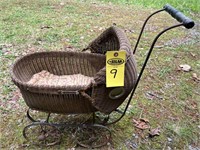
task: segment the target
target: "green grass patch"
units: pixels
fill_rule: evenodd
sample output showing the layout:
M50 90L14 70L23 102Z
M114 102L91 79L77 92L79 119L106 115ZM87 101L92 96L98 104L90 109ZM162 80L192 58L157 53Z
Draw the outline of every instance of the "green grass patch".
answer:
M183 0L185 1L179 0L174 0L176 1L172 0L102 0L100 1L109 2L117 3L119 4L138 5L150 8L157 8L157 9L161 8L166 4L168 3L169 4L180 10L180 11L187 12L187 13L191 12L191 11L196 13L200 11L199 1L197 0Z

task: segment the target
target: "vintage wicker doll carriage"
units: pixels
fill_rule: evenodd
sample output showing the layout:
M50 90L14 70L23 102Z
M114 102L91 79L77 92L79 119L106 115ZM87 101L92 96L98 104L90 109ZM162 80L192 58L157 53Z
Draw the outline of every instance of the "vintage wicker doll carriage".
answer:
M107 143L110 137L110 130L104 125L117 122L124 116L132 97L141 77L148 60L155 44L160 35L169 30L183 25L187 28L191 28L194 26L194 22L172 7L166 4L163 9L154 13L148 17L144 24L133 52L129 42L122 30L114 26L107 29L97 38L89 44L89 45L85 50L89 50L93 53L67 51L57 52L41 52L29 54L18 59L14 64L11 70L12 80L18 86L27 105L31 109L49 113L46 121L37 121L31 117L28 109L27 114L28 117L33 123L25 127L23 133L25 138L29 138L27 135L28 130L34 126L40 126L43 137L38 140L40 142L44 140L46 145L52 145L60 142L60 126L68 126L65 124L61 124L49 123L49 119L50 113L67 114L76 114L93 113L93 122L89 124L87 123L83 123L79 124L75 133L81 132L86 129L92 130L95 135L92 134L94 139L88 143L83 140L77 140L77 143L86 147L98 147ZM160 33L158 35L154 40L148 54L143 66L138 77L136 69L136 63L133 55L135 52L144 28L150 17L164 10L168 12L181 23L166 29ZM105 55L107 51L111 51L114 50L126 50L126 56L124 86L122 87L118 87L106 88L106 62ZM109 136L103 136L108 139L106 140L96 142L95 136L99 136L94 129L105 130ZM107 114L102 121L97 122L95 114L97 112ZM130 94L130 97L122 113L118 108L124 101ZM113 112L117 112L121 115L116 120L112 120L109 122ZM48 137L54 135L53 139ZM91 140L91 137L84 137Z

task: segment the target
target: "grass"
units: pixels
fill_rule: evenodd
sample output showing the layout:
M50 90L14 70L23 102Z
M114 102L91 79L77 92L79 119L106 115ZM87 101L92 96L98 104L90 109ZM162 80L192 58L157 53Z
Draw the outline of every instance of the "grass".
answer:
M75 146L69 143L66 136L61 144L53 147L46 147L41 148L27 143L22 135L23 128L30 123L26 118L25 114L27 107L18 90L13 84L10 78L9 71L10 67L19 56L32 52L47 50L45 51L59 50L65 47L72 47L78 49L86 47L88 43L99 35L105 29L114 23L125 31L133 48L143 22L148 15L156 9L162 7L164 1L118 1L112 1L115 3L107 3L106 0L102 1L72 1L68 0L60 1L51 0L47 1L37 0L33 1L15 0L1 0L0 5L0 23L0 99L1 122L0 125L0 145L1 149L63 149L72 148ZM199 82L193 80L192 76L193 72L200 76L200 71L199 34L200 34L198 17L199 15L199 6L196 1L188 3L187 1L182 2L176 1L172 1L172 5L185 12L196 21L196 27L190 30L181 28L170 31L160 38L152 55L138 88L125 117L119 122L110 127L113 136L110 144L103 149L130 149L134 147L138 149L186 149L200 147L199 143L200 139L199 131L200 89ZM138 48L136 55L136 59L138 66L138 71L141 67L145 56L153 37L160 30L176 23L169 15L162 13L151 20ZM143 117L149 119L152 129L160 126L161 130L160 136L152 138L148 138L148 130L142 132L134 127L132 120ZM181 64L188 64L192 67L192 71L188 72L179 71L178 66ZM153 93L153 97L148 95L148 93ZM124 5L124 3L131 3L131 5Z
M162 8L166 3L167 5L167 3L184 12L188 12L188 13L192 11L193 12L197 12L195 13L199 12L200 8L199 4L198 6L199 1L197 0L184 0L186 1L179 0L173 1L175 0L143 0L137 1L139 0L99 0L101 1L108 2L112 2L121 4L136 5L144 6L150 8L158 8L156 9Z

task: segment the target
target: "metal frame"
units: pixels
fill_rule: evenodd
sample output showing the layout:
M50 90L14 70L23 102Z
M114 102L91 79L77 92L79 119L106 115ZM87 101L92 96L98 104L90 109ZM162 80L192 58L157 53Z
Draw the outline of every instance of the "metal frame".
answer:
M25 139L31 142L32 142L32 144L43 146L52 146L60 143L62 138L62 134L61 130L72 129L73 129L73 133L72 135L75 141L74 142L79 145L86 148L98 148L104 146L110 141L111 137L111 130L103 124L99 123L95 123L95 113L92 113L92 116L86 120L83 121L85 122L77 123L67 123L63 122L59 123L53 123L49 122L50 114L52 113L47 113L47 115L46 119L42 120L37 120L32 117L30 113L30 110L32 109L29 108L26 113L27 117L32 123L24 127L23 131L23 135ZM98 130L100 129L104 130L105 133L106 131L106 140L101 143L99 143L96 145L89 145L85 144L77 138L77 135L79 131L82 131L83 133L83 129L87 129L85 128L91 129L93 134L99 131L99 135L100 134L102 133ZM42 137L44 136L44 140L42 141L41 140L35 141L30 141L30 140L27 134L28 130L33 129L31 128L38 127L41 131ZM55 140L55 141L48 143L45 139L45 138L48 138L49 134L48 136L48 131L46 131L45 127L50 127L55 130L56 130L58 134L57 136L58 136ZM92 144L91 142L94 142L99 139L95 138L97 139L93 139L90 141L91 139L85 139L84 141L88 142ZM40 143L38 142L43 142L43 144L38 144ZM89 122L87 122L91 119L90 118L93 119ZM47 136L48 137L45 137L46 134Z
M165 29L159 33L157 35L154 39L149 50L145 60L141 69L135 85L130 95L129 99L123 112L122 111L122 115L117 119L109 123L107 122L103 124L107 125L110 125L115 123L121 120L126 113L127 110L130 103L135 92L141 78L148 61L155 45L160 36L169 30L170 30L174 28L179 27L185 25L182 23L178 24L172 26ZM166 9L163 9L159 10L155 12L148 16L143 25L140 33L135 46L133 53L134 54L136 53L137 47L140 41L142 34L149 19L156 14L157 14L165 10ZM110 120L109 119L109 114L108 117L104 119L106 120Z

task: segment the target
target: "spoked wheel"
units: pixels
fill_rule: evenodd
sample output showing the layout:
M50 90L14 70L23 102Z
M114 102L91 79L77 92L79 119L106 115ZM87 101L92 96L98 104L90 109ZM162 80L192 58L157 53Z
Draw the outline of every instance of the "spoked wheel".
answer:
M77 139L77 144L83 147L88 148L97 148L101 147L105 145L110 141L111 135L111 131L106 127L102 125L95 124L91 125L87 125L85 124L83 125L78 127L75 133L76 141Z
M29 125L24 128L23 133L24 138L31 142L32 143L38 145L51 146L60 143L61 139L61 133L57 127L48 123L36 122L33 123Z

